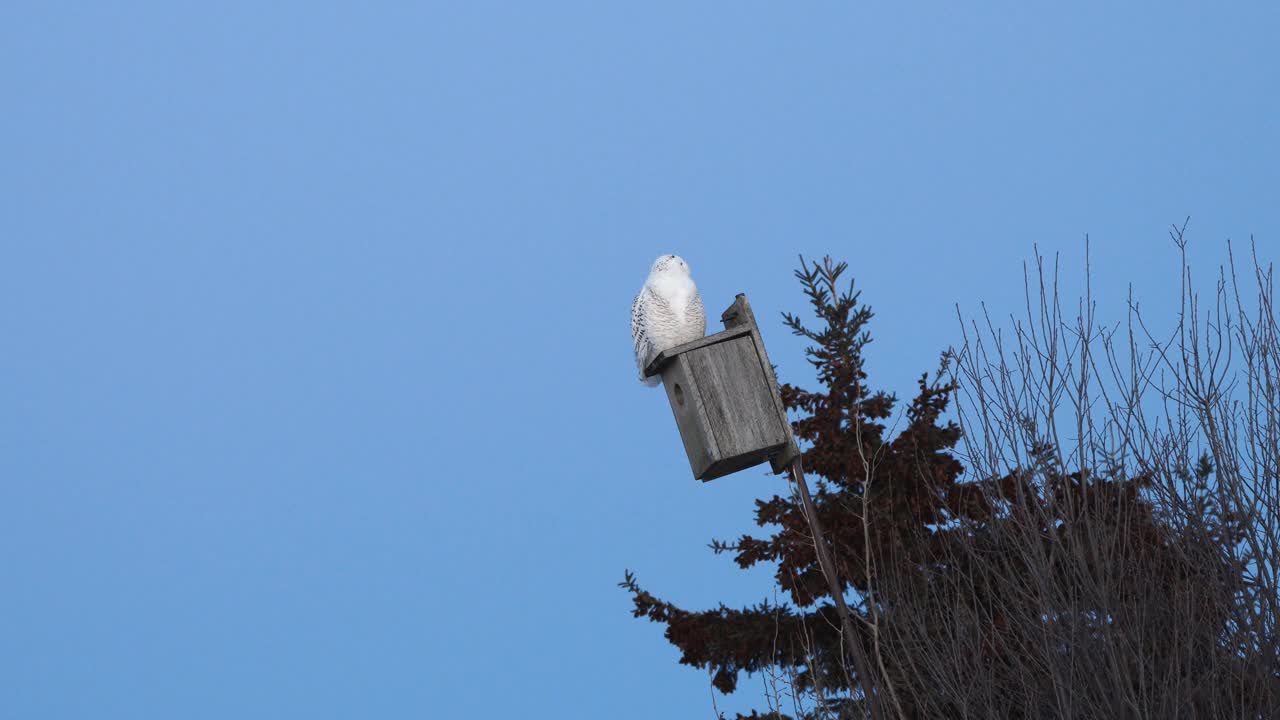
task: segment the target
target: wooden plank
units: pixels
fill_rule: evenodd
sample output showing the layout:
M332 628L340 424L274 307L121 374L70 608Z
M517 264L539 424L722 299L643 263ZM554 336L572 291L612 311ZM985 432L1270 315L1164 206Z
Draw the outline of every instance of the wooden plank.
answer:
M757 350L761 369L772 392L773 403L786 435L786 446L770 458L772 470L776 475L785 472L792 461L800 455L786 411L778 390L778 382L766 352L764 342L750 304L745 294L738 294L733 305L726 309L722 315L722 321L727 328L749 327Z
M694 477L702 480L707 472L721 457L714 433L707 419L707 411L703 404L698 379L689 371L687 355L678 357L663 371L663 383Z
M719 343L685 354L691 372L702 389L702 399L721 460L749 454L764 448L770 448L785 443L788 439L772 397L776 393L761 370L759 357L753 338L745 336L727 342Z
M665 365L677 356L704 347L727 341L750 333L750 328L742 327L735 327L664 351L655 357L645 369L645 376L652 376L661 373Z
M715 463L706 470L698 479L708 481L752 467L768 461L770 457L778 453L783 446L775 446L770 448L763 448L748 454L725 458Z
M757 327L752 326L752 337L757 353L757 358L768 385L775 410L785 434L784 447L770 458L772 471L777 475L786 472L790 463L800 455L800 451L794 437L793 431L784 404L781 399L779 386L773 369L766 352L763 340Z

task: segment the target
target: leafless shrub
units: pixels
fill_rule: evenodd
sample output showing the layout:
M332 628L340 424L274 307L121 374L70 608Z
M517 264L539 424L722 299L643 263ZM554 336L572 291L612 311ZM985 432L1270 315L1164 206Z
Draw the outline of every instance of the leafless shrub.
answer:
M1202 303L1186 261L1185 225L1171 232L1183 259L1182 305L1173 334L1159 337L1131 299L1127 323L1101 327L1089 291L1069 313L1062 304L1057 267L1039 257L1028 276L1025 315L1003 330L987 314L965 325L964 345L951 354L966 474L993 509L988 519L957 515L944 532L920 531L937 539L927 560L905 556L897 544L879 547L872 600L879 607L881 654L890 661L877 685L896 688L910 717L1001 718L1259 718L1280 716L1280 648L1275 627L1280 555L1280 343L1274 310L1272 270L1251 256L1251 272L1241 279L1233 256L1220 274L1212 301Z

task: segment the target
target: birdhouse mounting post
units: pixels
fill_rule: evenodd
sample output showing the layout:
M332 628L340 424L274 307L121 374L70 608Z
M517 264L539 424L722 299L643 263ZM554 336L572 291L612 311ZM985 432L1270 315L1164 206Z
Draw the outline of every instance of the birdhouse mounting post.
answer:
M836 575L835 566L825 539L825 535L807 486L800 456L798 455L789 463L788 470L800 496L803 510L812 534L819 566L828 584L829 591L841 621L841 635L853 660L854 668L865 695L871 705L872 717L879 718L880 714L872 692L869 672L868 659L852 623L852 617L843 594L843 586Z

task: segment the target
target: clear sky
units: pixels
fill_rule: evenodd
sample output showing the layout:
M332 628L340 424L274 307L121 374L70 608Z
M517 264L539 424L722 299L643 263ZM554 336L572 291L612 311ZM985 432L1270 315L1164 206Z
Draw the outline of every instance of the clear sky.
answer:
M633 380L628 305L656 254L676 251L689 260L713 319L740 292L749 292L782 380L807 378L801 345L785 333L777 313L805 308L791 273L797 253L843 257L877 314L869 363L874 385L903 394L957 337L955 306L1016 310L1023 262L1036 242L1078 272L1086 233L1092 238L1098 295L1118 300L1130 281L1156 310L1177 292L1167 226L1191 214L1196 256L1216 264L1227 237L1280 251L1280 5L1256 3L555 2L315 3L7 2L0 4L0 718L710 718L709 678L681 665L657 626L632 619L619 581L628 567L654 592L693 608L760 601L769 593L768 569L744 573L704 545L750 530L752 498L786 489L758 468L705 485L692 481L664 397ZM758 681L746 680L724 710L758 699Z

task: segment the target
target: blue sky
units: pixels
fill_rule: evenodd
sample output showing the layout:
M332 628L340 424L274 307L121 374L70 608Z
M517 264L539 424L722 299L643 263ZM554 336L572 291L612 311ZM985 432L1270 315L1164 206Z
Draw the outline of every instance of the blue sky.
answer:
M679 664L660 627L634 620L617 582L628 567L653 591L691 607L756 602L770 593L767 568L745 574L704 544L749 530L752 498L785 490L781 480L754 469L703 486L691 479L664 398L634 381L627 325L629 302L656 254L677 251L689 261L713 317L740 292L749 293L783 380L807 378L801 344L784 332L777 313L805 309L791 272L797 253L843 257L877 315L869 365L875 385L904 394L958 336L954 307L1017 310L1023 261L1037 242L1078 277L1086 232L1092 238L1096 290L1118 318L1128 282L1153 310L1173 305L1177 276L1167 226L1192 215L1193 261L1215 266L1226 240L1254 237L1266 257L1280 249L1280 66L1274 49L1280 14L1275 3L1061 3L491 2L449 3L4 3L0 20L0 718L710 717L709 678ZM719 707L741 709L760 697L754 680Z

